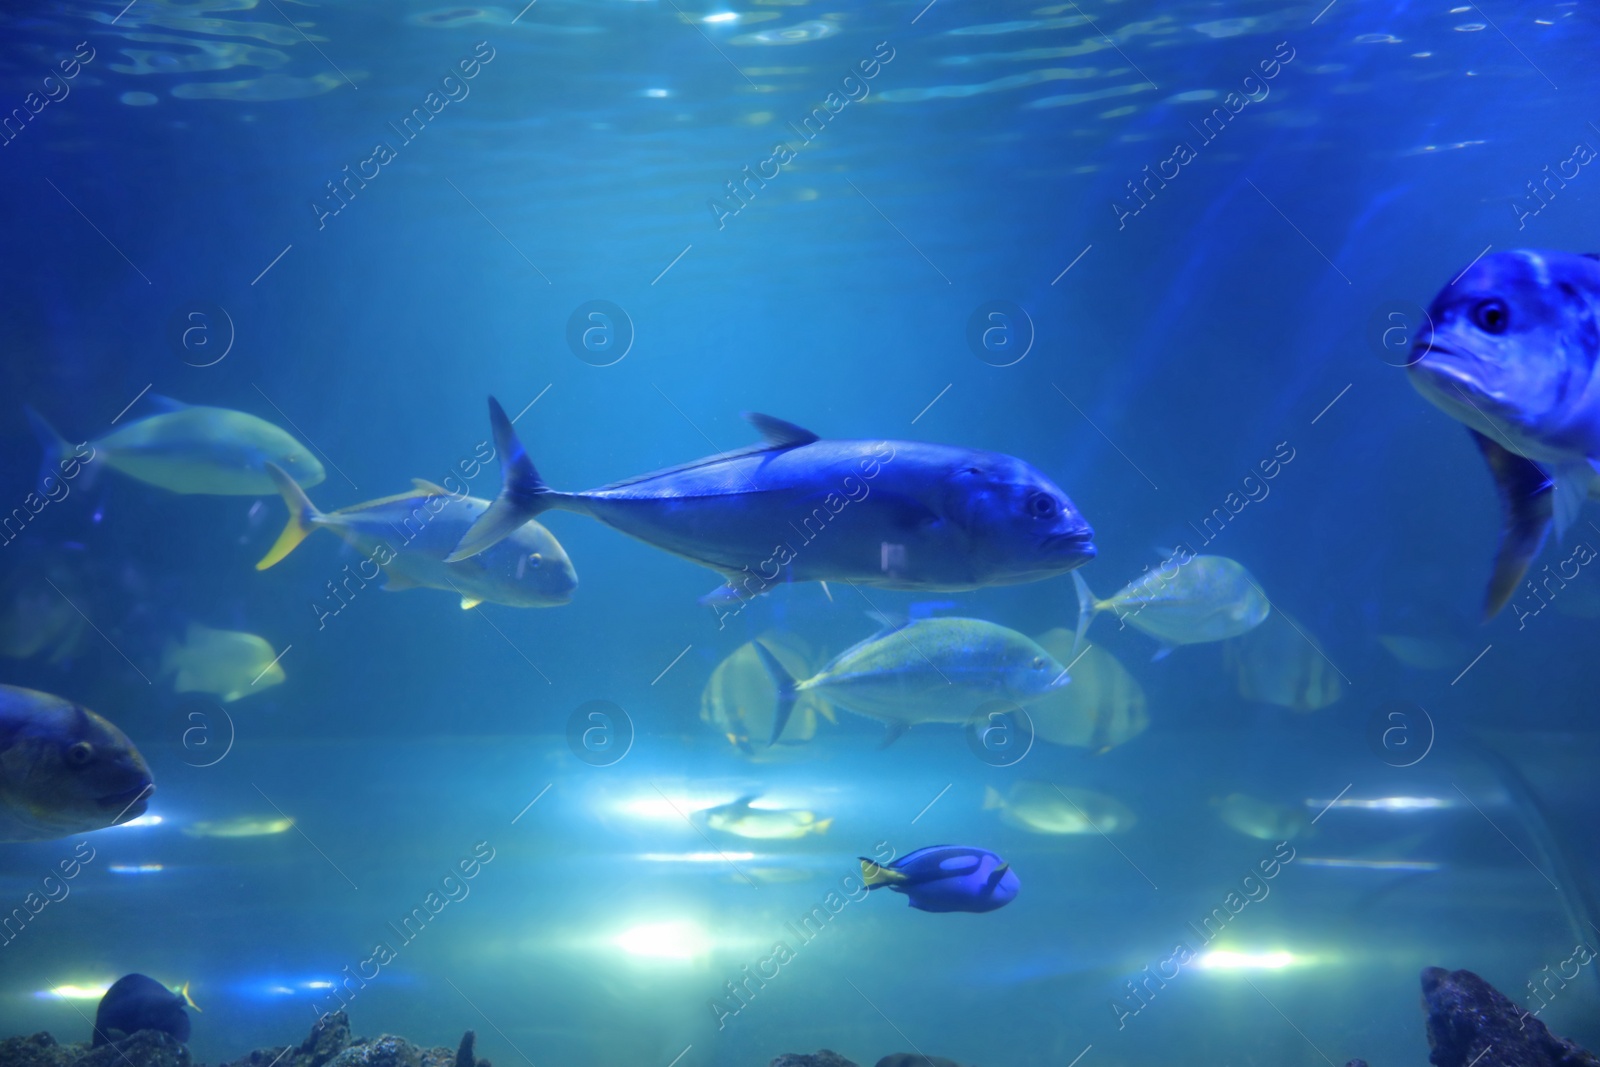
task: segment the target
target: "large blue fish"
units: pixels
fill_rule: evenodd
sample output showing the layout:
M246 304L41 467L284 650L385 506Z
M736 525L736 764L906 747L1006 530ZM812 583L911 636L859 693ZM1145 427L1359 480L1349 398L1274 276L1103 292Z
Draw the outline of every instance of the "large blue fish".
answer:
M839 580L892 589L953 591L1034 581L1069 571L1094 557L1093 531L1063 492L1034 467L1012 456L949 446L888 440L822 440L814 433L770 416L747 414L764 442L584 492L557 492L546 485L527 456L500 404L490 398L491 421L502 464L503 491L448 558L454 562L482 551L552 507L584 513L640 540L719 572L726 582L712 597L723 602L758 595L778 581Z
M888 865L881 865L864 857L860 858L863 881L869 890L886 887L909 897L910 907L931 912L986 912L995 910L1011 902L1019 892L1019 879L1008 863L992 852L974 847L940 845L917 850Z
M1593 255L1514 249L1482 257L1436 296L1413 348L1409 379L1424 397L1468 427L1495 480L1502 504L1503 531L1486 597L1485 618L1503 609L1545 541L1553 520L1558 536L1573 522L1584 499L1596 493L1600 453L1600 264Z

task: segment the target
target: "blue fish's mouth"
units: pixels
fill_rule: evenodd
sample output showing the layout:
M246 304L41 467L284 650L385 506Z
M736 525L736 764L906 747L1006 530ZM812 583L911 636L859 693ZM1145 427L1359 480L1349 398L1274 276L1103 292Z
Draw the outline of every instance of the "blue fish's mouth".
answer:
M1087 528L1083 530L1054 535L1046 539L1044 546L1054 552L1071 553L1082 557L1085 562L1094 558L1098 552L1094 543L1094 531Z
M125 821L142 815L148 804L149 797L155 792L153 784L148 778L133 787L119 792L103 795L97 798L97 802L102 808L119 812L121 817L118 821Z

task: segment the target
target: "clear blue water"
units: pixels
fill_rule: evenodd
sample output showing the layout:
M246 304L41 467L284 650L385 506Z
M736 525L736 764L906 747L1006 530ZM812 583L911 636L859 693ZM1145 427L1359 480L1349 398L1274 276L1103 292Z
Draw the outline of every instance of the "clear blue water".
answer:
M1219 645L1193 645L1152 663L1153 640L1101 618L1092 633L1148 694L1149 729L1102 755L1039 741L1020 762L977 758L959 726L924 726L880 751L881 727L845 711L779 760L748 758L699 713L710 672L746 640L787 630L829 656L873 632L864 610L926 604L1035 634L1076 621L1070 579L934 596L797 583L759 599L722 630L699 599L717 576L575 514L546 516L581 577L570 606L460 610L449 593L358 588L334 616L327 592L362 556L322 533L269 572L252 569L283 523L279 499L174 494L111 471L41 511L3 546L7 648L0 681L68 695L121 725L149 760L159 790L142 824L87 834L98 858L0 953L0 1032L86 1037L97 989L130 970L192 988L195 1057L214 1062L301 1039L340 981L389 939L396 957L347 998L355 1031L450 1045L469 1027L494 1063L746 1065L826 1045L861 1063L912 1050L978 1064L1422 1062L1419 968L1470 967L1521 1001L1530 980L1592 943L1595 578L1586 573L1536 618L1475 621L1499 518L1489 479L1462 429L1417 397L1381 340L1390 309L1426 302L1487 247L1591 250L1599 212L1584 169L1533 215L1527 184L1594 145L1595 13L1581 4L1156 4L563 2L500 7L141 1L34 5L1 13L0 111L17 108L0 154L5 209L0 502L22 506L39 459L25 403L77 442L154 412L146 392L253 413L308 441L329 469L310 497L337 508L459 473L489 438L483 398L498 395L552 485L583 489L754 441L741 411L768 411L829 437L923 439L1023 456L1062 486L1096 529L1099 556L1082 574L1104 596L1183 543L1241 561L1322 649L1343 695L1309 714L1244 698ZM1019 899L990 915L924 915L887 893L826 903L881 841L900 852L947 841L997 850L1022 876ZM162 648L192 622L261 635L281 656L285 682L222 707L161 675ZM1095 790L1127 804L1138 823L1119 834L1040 835L997 820L982 798L1022 777ZM1193 931L1275 847L1226 826L1211 800L1244 792L1318 818L1263 895L1204 946ZM681 813L751 793L835 820L825 834L763 842L704 830ZM632 747L606 767L569 744L569 724L597 699L624 710ZM0 904L11 909L70 848L73 840L2 846ZM392 930L481 841L495 858L408 944ZM1600 1044L1592 965L1540 1014L1557 1033ZM1135 1002L1126 988L1185 941L1216 955ZM186 835L201 821L287 815L294 830L238 839ZM600 299L628 344L568 341L575 311ZM973 314L999 300L1013 333L973 345ZM735 1001L726 985L764 968L781 940L793 956ZM1379 635L1428 640L1428 666L1400 662ZM1262 496L1244 480L1285 446L1293 453ZM830 917L813 941L789 927L820 905ZM474 494L492 496L498 471L469 465ZM1395 706L1416 749L1383 742ZM1257 99L1203 126L1236 89Z

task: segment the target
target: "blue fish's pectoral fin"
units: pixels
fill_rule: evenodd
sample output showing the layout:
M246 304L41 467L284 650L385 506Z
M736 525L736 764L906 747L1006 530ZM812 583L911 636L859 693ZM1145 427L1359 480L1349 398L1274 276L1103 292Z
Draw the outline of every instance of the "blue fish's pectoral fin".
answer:
M1079 572L1075 569L1072 573L1078 606L1078 615L1072 652L1076 655L1084 641L1088 627L1098 610L1096 598Z
M997 889L1000 883L1010 868L1009 862L1004 862L992 871L979 895L985 897L992 896Z
M697 599L697 603L715 609L729 606L737 603L744 598L732 583L732 578Z
M159 413L168 414L185 410L191 406L185 403L164 395L147 392L144 397Z
M501 405L492 395L489 400L491 426L501 464L502 490L497 498L469 529L445 562L453 563L473 556L491 547L552 506L557 496L543 481L525 451Z
M1509 451L1487 437L1469 429L1491 472L1501 504L1502 532L1486 594L1483 616L1486 622L1504 608L1547 539L1552 522L1555 494L1551 479L1533 462Z
M480 598L463 595L460 599L460 608L463 610L470 610L477 607L484 601Z
M904 735L908 728L908 724L903 722L892 722L887 724L886 732L878 747L880 751L887 748Z
M390 570L386 572L386 580L382 590L389 592L397 592L421 587L419 583L411 578L396 571Z
M1176 646L1166 643L1161 643L1153 655L1151 661L1156 662L1163 660L1170 655Z
M743 416L761 435L767 446L774 449L788 449L812 443L821 439L818 435L797 425L775 417L755 412L744 412Z
M1576 520L1584 500L1588 498L1591 486L1596 480L1595 470L1588 460L1556 467L1553 473L1554 493L1554 527L1559 542L1565 532Z
M778 691L777 703L774 713L774 724L769 744L776 744L783 732L792 713L796 699L796 681L779 660L760 640L751 642Z

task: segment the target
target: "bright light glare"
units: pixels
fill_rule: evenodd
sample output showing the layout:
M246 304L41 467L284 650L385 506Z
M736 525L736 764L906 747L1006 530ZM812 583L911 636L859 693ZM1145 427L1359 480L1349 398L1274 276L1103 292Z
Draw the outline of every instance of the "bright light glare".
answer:
M740 851L742 852L699 852L677 853L641 853L638 858L645 861L658 862L677 862L708 863L735 862L756 859L757 853Z
M163 820L161 816L152 814L146 814L108 829L123 828L123 829L140 828L155 826L162 824Z
M701 798L691 798L679 795L667 797L655 794L624 802L619 805L620 812L640 818L649 819L679 820L692 812L715 806L723 801Z
M306 989L329 989L333 987L333 983L326 981L309 981L302 984Z
M143 874L161 872L165 868L160 864L142 864L140 865L112 865L108 867L109 872L120 874Z
M716 12L703 17L702 22L710 24L720 24L738 21L739 16L736 12Z
M1200 967L1207 969L1228 970L1277 970L1285 968L1298 961L1291 953L1282 950L1262 953L1251 953L1222 950L1216 950L1203 954L1198 961Z
M1442 864L1432 861L1388 860L1368 860L1334 857L1325 858L1317 857L1302 857L1295 860L1298 865L1335 868L1386 871L1432 871L1442 869Z
M616 937L613 943L629 954L643 957L686 960L705 952L708 947L706 936L698 927L686 922L668 922L640 925L631 928Z
M40 998L56 997L72 1000L98 1000L103 997L110 987L110 983L99 983L88 985L64 984L35 994Z
M650 88L643 91L643 95L648 98L657 99L669 97L670 93L669 90L661 88Z
M1454 802L1446 798L1429 797L1394 796L1367 799L1359 798L1342 798L1332 803L1332 807L1366 810L1391 811L1412 811L1454 808ZM1329 806L1311 802L1308 806L1319 807Z

